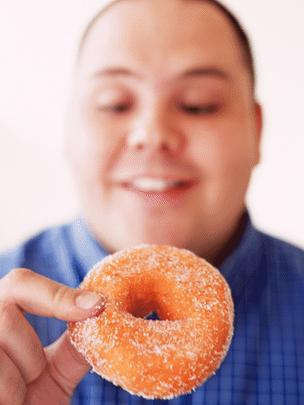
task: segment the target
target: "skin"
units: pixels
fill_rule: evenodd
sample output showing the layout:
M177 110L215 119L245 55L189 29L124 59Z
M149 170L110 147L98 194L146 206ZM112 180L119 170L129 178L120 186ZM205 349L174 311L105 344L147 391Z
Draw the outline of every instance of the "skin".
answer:
M77 69L69 117L66 150L77 183L84 216L96 237L110 252L139 243L163 243L187 248L215 263L219 262L237 235L245 204L245 195L252 170L259 161L259 151L261 127L261 110L254 98L248 69L243 60L239 45L232 29L220 12L211 5L193 1L125 0L112 7L96 22L85 43ZM102 312L103 298L94 294L95 303L86 296L86 308L79 307L79 291L58 284L27 269L15 269L0 281L0 403L36 405L68 404L76 386L89 369L87 363L71 346L65 334L49 347L43 348L38 337L24 317L23 311L73 322ZM140 175L189 179L191 187L173 192L147 194L125 188L123 182ZM123 69L124 73L101 75L95 73L112 67Z
M67 321L81 320L96 315L101 312L104 305L103 298L94 294L80 294L79 290L72 289L41 276L28 269L14 269L0 280L0 403L8 405L34 405L69 404L71 395L81 379L89 371L89 366L82 357L71 345L65 332L55 343L43 349L41 342L31 326L24 317L23 312L32 313L41 316L53 317Z
M261 110L253 97L250 75L233 30L223 15L212 5L194 1L130 1L119 2L96 22L86 41L77 70L68 126L66 150L76 182L84 215L96 237L110 252L141 243L169 244L187 248L216 264L239 225L244 208L245 195L252 170L259 160L259 152L261 125ZM146 195L125 188L123 182L143 175L192 179L196 185L184 193L157 193ZM190 107L204 108L198 115L192 112ZM210 72L189 74L195 69L208 70ZM122 70L115 73L111 69Z

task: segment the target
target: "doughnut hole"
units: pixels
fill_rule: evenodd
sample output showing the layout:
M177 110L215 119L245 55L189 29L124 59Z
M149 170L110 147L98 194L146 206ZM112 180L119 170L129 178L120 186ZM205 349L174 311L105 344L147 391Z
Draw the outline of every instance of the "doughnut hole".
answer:
M171 320L175 321L179 320L188 319L194 311L192 297L177 284L172 286L172 280L162 274L158 274L146 272L124 280L124 287L127 297L123 310L139 318L144 318L153 312L157 314L160 320ZM181 307L180 302L187 303Z

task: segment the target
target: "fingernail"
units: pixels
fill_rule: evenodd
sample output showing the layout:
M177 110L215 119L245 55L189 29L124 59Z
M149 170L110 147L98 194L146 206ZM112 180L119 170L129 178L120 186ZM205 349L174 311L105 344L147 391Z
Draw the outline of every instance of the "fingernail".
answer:
M97 304L100 306L104 306L104 302L101 296L95 293L88 292L84 292L82 293L76 297L76 304L79 308L87 310L92 309L97 306Z

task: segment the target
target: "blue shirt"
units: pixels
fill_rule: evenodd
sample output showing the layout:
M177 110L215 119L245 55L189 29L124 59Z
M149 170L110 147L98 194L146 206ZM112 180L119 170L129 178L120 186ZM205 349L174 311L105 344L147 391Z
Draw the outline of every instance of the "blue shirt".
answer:
M299 405L304 404L304 251L287 243L267 235L255 229L248 216L246 227L239 244L219 268L231 287L235 308L235 331L229 352L218 372L194 392L172 400L146 400L132 395L89 372L76 389L72 402L73 405L140 405L158 404L185 405ZM93 265L107 254L92 236L83 219L80 218L69 224L49 229L32 238L14 250L0 256L0 277L14 267L25 267L72 287L77 287L87 272ZM36 330L44 345L51 344L65 329L65 323L58 320L29 316L30 321Z

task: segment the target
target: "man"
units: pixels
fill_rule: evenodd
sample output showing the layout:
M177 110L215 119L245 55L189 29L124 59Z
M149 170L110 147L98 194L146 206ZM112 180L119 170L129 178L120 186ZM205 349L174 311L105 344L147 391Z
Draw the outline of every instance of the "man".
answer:
M180 404L279 404L298 405L304 402L304 324L302 315L304 278L303 270L304 254L301 250L257 231L252 225L245 206L245 196L252 171L259 161L262 114L254 93L254 74L250 51L244 34L233 18L217 2L198 0L122 0L113 2L95 18L83 38L76 70L66 143L66 152L74 173L82 206L82 217L71 224L47 230L1 258L0 305L0 403L7 404L78 404L132 404L159 403L133 396L93 374L86 374L89 367L66 339L64 320L77 320L96 315L103 298L95 295L82 295L75 288L92 265L107 254L140 243L169 244L189 249L218 266L230 284L235 305L235 334L227 357L218 372L194 393L161 403Z

